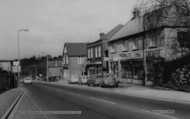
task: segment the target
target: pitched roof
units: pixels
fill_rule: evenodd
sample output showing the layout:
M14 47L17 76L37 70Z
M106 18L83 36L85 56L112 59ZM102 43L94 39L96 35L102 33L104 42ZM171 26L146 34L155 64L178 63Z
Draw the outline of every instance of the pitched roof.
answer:
M65 47L67 47L67 52L70 57L74 57L85 56L87 55L87 48L86 43L78 43L74 42L76 43L65 43Z
M143 30L142 19L143 21L142 17L138 17L136 18L131 20L127 23L123 26L125 27L122 27L116 34L115 32L115 36L114 34L110 41L112 41L120 39L124 37L136 34L142 32Z
M105 35L106 39L109 40L120 30L125 26L121 24L120 24L118 25L111 30L107 33Z

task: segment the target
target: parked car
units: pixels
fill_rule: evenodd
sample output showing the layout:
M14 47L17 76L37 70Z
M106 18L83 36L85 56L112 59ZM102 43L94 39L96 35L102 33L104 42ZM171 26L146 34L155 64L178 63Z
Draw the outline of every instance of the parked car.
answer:
M25 84L32 84L32 78L25 78L24 81Z
M90 86L95 86L95 77L93 76L88 76L87 79L87 85Z
M88 77L87 81L87 85L90 86L101 86L103 82L102 77L101 75L93 75L89 77Z
M79 82L81 85L86 84L87 84L87 76L86 75L82 75L81 77L80 75Z
M119 79L118 81L114 76L114 75L107 73L109 74L105 74L103 78L103 82L101 86L102 87L118 87L119 83Z

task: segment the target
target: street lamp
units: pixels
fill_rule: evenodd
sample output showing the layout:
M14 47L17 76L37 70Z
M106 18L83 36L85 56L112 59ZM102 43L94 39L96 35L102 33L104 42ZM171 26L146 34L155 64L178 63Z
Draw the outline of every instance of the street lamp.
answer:
M18 67L17 65L18 78L17 83L19 81L20 77L20 68L21 70L20 63L20 33L23 32L27 32L30 30L28 29L18 29L17 32L17 53Z

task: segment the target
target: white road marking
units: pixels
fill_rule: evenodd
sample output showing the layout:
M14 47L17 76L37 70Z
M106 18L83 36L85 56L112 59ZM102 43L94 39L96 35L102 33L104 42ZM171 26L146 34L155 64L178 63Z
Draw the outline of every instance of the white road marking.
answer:
M42 115L43 115L44 118L47 119L49 118L43 113L42 112L41 108L35 103L31 96L27 95L25 96L29 96L28 97L30 100L32 104L33 102L33 104L37 109L38 111L39 109L39 113ZM25 92L25 91L24 90L24 92Z
M112 101L99 98L93 97L89 97L89 99L98 101L99 102L108 103L113 105L117 104L116 103Z

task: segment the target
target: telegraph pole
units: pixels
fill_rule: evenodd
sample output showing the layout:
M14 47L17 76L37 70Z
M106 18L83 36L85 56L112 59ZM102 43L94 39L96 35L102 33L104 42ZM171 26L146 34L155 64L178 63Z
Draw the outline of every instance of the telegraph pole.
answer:
M46 81L48 81L49 74L48 73L48 54L46 57Z
M28 29L18 29L17 32L17 61L18 59L17 68L17 74L18 72L17 81L17 86L20 79L21 63L20 65L20 32L27 32L30 30Z

